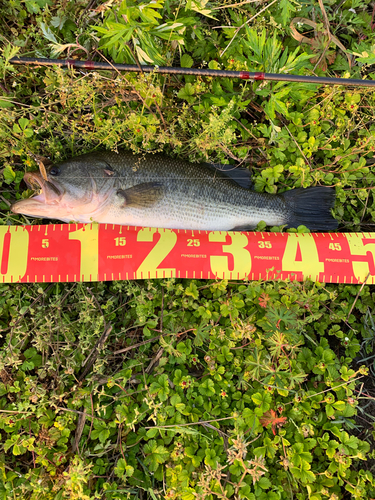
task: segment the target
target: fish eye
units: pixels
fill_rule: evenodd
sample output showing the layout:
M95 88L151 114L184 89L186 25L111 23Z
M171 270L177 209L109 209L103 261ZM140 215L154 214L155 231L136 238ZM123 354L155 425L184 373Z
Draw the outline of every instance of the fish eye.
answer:
M59 175L60 173L60 169L56 167L52 167L54 168L51 168L50 172L49 170L50 175L55 176Z

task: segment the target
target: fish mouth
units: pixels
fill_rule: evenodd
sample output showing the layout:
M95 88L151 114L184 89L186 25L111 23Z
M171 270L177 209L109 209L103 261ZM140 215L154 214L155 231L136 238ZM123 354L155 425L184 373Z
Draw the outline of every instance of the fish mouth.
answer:
M10 209L15 213L21 213L30 215L41 216L39 212L47 212L49 206L59 204L64 194L64 191L49 180L45 180L41 174L37 172L33 172L24 174L24 180L29 188L37 193L31 197L14 203Z
M26 173L24 176L24 180L29 188L38 192L31 199L37 202L49 204L57 204L60 200L63 194L62 190L50 181L43 178L41 174L36 172Z

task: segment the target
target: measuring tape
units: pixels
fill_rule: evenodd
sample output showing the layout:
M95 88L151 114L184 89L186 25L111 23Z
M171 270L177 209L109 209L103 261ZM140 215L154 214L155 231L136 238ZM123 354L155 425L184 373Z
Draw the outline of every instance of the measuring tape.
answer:
M375 233L325 233L305 234L289 233L233 232L178 230L91 224L60 224L32 226L0 226L0 282L6 283L25 282L60 282L126 280L150 278L243 279L257 280L288 279L301 281L307 278L317 281L332 283L375 283Z

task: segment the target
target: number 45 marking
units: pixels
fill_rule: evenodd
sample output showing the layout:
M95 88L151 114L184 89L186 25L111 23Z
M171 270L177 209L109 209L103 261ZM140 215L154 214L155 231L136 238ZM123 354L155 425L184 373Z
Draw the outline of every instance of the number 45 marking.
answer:
M332 250L334 250L341 251L341 247L340 243L330 243L329 245L329 249Z

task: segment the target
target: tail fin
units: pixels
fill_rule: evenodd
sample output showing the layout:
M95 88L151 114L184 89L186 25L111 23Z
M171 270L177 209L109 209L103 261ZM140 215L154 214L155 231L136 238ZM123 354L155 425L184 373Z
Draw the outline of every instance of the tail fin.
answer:
M334 231L338 228L338 223L332 216L330 210L334 206L335 200L335 190L332 188L321 186L305 188L293 189L282 194L291 211L290 217L288 221L288 227L297 227L300 225L304 225L311 230L326 231Z

